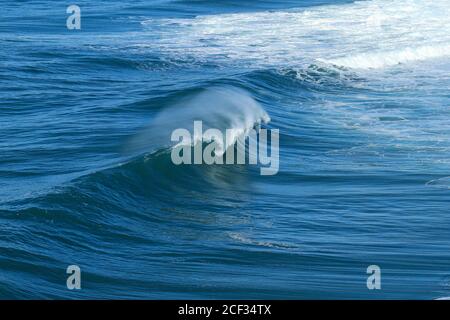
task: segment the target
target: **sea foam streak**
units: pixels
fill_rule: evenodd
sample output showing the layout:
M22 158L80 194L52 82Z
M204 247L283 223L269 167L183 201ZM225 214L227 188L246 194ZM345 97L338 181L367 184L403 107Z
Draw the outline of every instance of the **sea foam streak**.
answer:
M150 45L160 47L162 52L176 56L190 56L202 61L209 60L238 63L261 66L296 66L307 65L319 61L351 68L366 69L381 68L403 63L408 63L448 56L450 44L450 6L448 0L427 1L411 0L392 1L388 0L375 0L358 2L342 5L332 5L301 9L273 12L240 13L199 16L193 19L154 19L142 21L143 26L160 33L157 41Z

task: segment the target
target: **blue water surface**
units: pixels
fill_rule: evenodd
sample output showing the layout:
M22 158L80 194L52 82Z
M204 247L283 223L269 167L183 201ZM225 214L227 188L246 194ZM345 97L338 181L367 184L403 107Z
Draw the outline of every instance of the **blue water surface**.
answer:
M66 1L6 1L2 1L0 17L0 299L101 299L116 298L161 299L190 298L213 299L431 299L450 296L450 21L450 7L447 0L428 2L416 0L331 1L285 1L76 0L81 10L81 30L67 30ZM280 166L277 175L261 176L257 165L173 165L166 146L153 143L152 121L163 112L180 108L173 113L174 122L210 87L220 94L199 106L206 121L223 99L239 100L242 92L265 110L271 119L266 128L280 130ZM77 264L82 270L82 290L68 290L66 267ZM381 268L381 290L368 290L366 268L372 264ZM149 140L152 148L129 151L134 138Z

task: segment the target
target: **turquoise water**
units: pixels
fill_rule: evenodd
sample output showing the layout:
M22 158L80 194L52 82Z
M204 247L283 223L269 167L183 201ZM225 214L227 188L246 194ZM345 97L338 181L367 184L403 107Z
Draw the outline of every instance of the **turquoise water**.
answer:
M81 30L66 29L67 4L53 1L3 1L0 18L0 298L156 298L373 299L431 299L450 296L450 93L450 3L444 0L430 2L414 0L334 1L76 1L81 9ZM218 106L226 106L232 100L236 107L225 116L239 129L246 129L241 119L260 118L260 114L245 115L238 110L250 101L271 117L265 128L280 130L280 167L277 175L261 177L258 165L173 165L170 159L170 147L157 140L166 125L192 127L186 116L195 109L200 120L213 121ZM66 288L66 267L77 264L82 270L82 289L71 291ZM366 269L370 264L381 267L381 290L368 290ZM167 122L157 122L164 114ZM137 138L141 147L133 148ZM205 101L203 93L212 92Z

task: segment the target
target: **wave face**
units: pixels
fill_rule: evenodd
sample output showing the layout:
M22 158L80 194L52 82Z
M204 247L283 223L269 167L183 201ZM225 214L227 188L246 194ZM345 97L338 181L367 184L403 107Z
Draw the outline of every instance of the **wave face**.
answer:
M79 0L78 5L87 13L80 32L68 32L61 23L66 7L45 1L27 2L26 8L10 0L1 5L7 19L0 20L0 102L0 298L147 298L346 299L436 299L450 296L449 228L450 116L450 7L448 1L388 0L358 1L174 1L168 0L128 2ZM257 165L174 165L171 160L170 133L177 128L191 129L195 120L202 120L205 128L233 129L236 137L257 126L280 130L280 169L275 176L261 176ZM82 269L82 290L72 292L66 288L66 267L76 264ZM382 290L366 290L366 267L375 264L382 270Z

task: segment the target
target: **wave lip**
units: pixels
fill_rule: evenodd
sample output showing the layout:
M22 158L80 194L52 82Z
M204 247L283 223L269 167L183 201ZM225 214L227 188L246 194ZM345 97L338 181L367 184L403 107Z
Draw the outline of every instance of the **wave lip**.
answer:
M357 69L376 69L393 66L404 63L420 61L448 56L450 56L450 45L429 45L417 47L409 47L401 50L383 51L368 53L357 54L355 55L341 58L328 60L324 59L319 59L319 61L343 67Z

